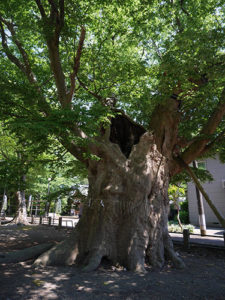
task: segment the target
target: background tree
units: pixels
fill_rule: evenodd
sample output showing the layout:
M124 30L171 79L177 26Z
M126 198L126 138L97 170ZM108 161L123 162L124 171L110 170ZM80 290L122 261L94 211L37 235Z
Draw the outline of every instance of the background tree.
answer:
M2 180L2 188L4 195L7 193L15 199L16 197L16 213L13 222L23 224L28 224L27 217L27 213L25 196L26 182L26 177L29 167L29 163L27 153L25 153L23 145L18 145L16 141L15 137L11 136L5 132L2 132L0 138L0 153L1 161L0 168Z
M1 115L11 119L7 125L17 131L23 131L29 139L46 145L49 136L55 137L87 170L89 183L89 200L85 206L81 220L68 240L50 250L37 260L35 264L81 264L88 270L96 269L104 256L114 263L118 262L130 270L143 271L145 260L154 266L163 266L165 253L177 267L182 267L183 263L173 250L167 227L168 199L168 188L169 180L184 169L183 161L187 164L208 151L216 151L218 142L224 134L225 94L224 83L224 10L223 1L144 1L85 1L41 0L17 1L2 1L0 5L1 55Z
M168 190L169 198L172 202L174 208L176 209L177 213L177 220L182 231L182 229L183 229L181 220L180 219L180 201L182 201L182 199L180 199L185 197L185 189L184 185L182 188L181 184L177 185L170 185Z
M60 197L63 203L62 209L67 205L67 199L72 187L83 182L86 174L78 171L78 168L74 162L74 158L70 154L65 151L59 153L60 149L59 145L55 142L48 148L48 152L41 153L40 148L33 144L19 140L15 135L3 130L0 136L0 176L1 180L0 187L2 192L2 205L7 206L3 200L5 193L8 195L8 213L13 214L15 223L27 223L27 207L31 214L31 200L35 204L32 209L36 211L36 203L38 202L38 214L43 213L47 201L52 202L52 207L49 206L54 213L57 198ZM51 178L50 187L48 192L48 178ZM29 201L29 196L34 198ZM7 207L3 207L5 211Z

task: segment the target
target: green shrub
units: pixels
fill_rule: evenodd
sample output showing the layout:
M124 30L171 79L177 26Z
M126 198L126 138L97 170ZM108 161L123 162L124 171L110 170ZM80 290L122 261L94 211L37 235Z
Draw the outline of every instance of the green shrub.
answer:
M168 228L169 232L182 232L182 231L179 225L175 222L170 221L169 223L168 221ZM183 229L189 229L189 232L192 233L194 232L194 228L195 228L193 225L189 224L186 225L185 226L184 224Z
M188 224L189 222L189 213L186 211L180 211L180 215L179 213L180 217L180 220L182 224Z
M188 213L188 201L186 200L187 201L180 202L180 209L183 211L187 211Z

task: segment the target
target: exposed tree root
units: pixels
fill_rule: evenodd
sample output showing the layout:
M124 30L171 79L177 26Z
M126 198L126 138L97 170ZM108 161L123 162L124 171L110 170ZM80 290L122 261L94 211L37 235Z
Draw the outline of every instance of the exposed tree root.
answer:
M35 260L34 265L35 266L59 265L72 265L77 257L78 251L76 244L73 239L68 239L67 237L67 239L56 245L47 251L42 254Z
M23 225L21 226L26 226L31 224L26 220L28 219L21 219L15 218L8 223L13 224L20 226Z
M85 272L90 272L96 270L99 266L101 262L102 258L102 253L101 255L100 251L95 251L95 254L94 252L89 260L88 264L81 269Z
M46 244L42 244L24 249L15 251L15 252L0 253L0 263L13 263L25 261L31 259L33 259L37 257L41 254L49 249L53 246L53 243L44 243Z
M4 226L11 223L13 220L0 220L0 225Z
M90 272L96 270L100 266L103 255L100 249L95 251L88 255L78 263L76 259L79 253L78 248L74 243L74 241L72 246L71 240L67 239L59 244L55 245L51 243L39 245L9 253L0 253L0 263L12 263L24 261L31 259L37 258L33 265L36 266L59 265L71 265L75 263L81 266L83 272ZM170 237L168 234L163 237L163 242L166 256L171 260L175 268L179 268L180 269L185 267L185 265L181 258L180 259L175 251L174 251L172 242ZM142 258L141 260L139 256L139 260L135 259L135 261L133 260L130 266L126 266L130 270L139 273L145 273L146 271L145 266ZM153 266L157 268L161 268L165 264L164 255L160 260L159 258L155 260Z

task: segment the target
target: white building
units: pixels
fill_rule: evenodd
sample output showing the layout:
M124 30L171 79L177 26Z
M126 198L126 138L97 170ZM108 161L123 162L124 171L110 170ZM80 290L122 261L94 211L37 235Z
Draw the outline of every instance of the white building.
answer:
M225 164L221 163L218 159L209 158L205 160L198 162L198 166L207 169L211 174L214 180L210 182L203 183L202 185L209 197L216 207L222 216L225 217ZM194 182L188 183L187 194L189 205L189 215L190 223L194 225L199 225L198 216L198 209L197 204L196 191ZM207 226L220 226L219 222L213 212L208 205L203 196L203 200Z

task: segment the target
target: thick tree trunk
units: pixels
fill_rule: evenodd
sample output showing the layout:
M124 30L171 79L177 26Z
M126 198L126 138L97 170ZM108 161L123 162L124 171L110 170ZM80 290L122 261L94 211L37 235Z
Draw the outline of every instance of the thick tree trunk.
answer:
M138 144L134 146L128 160L116 144L109 143L101 144L96 153L101 158L100 162L91 161L89 165L89 201L84 207L82 217L70 238L46 252L35 261L35 265L60 264L75 264L83 266L86 271L97 269L103 257L107 257L113 264L119 264L130 270L144 271L146 262L153 266L160 267L164 264L165 256L171 259L176 267L184 267L183 263L174 252L172 243L168 233L167 222L169 201L167 193L169 176L167 159L159 153L151 134L145 133Z

